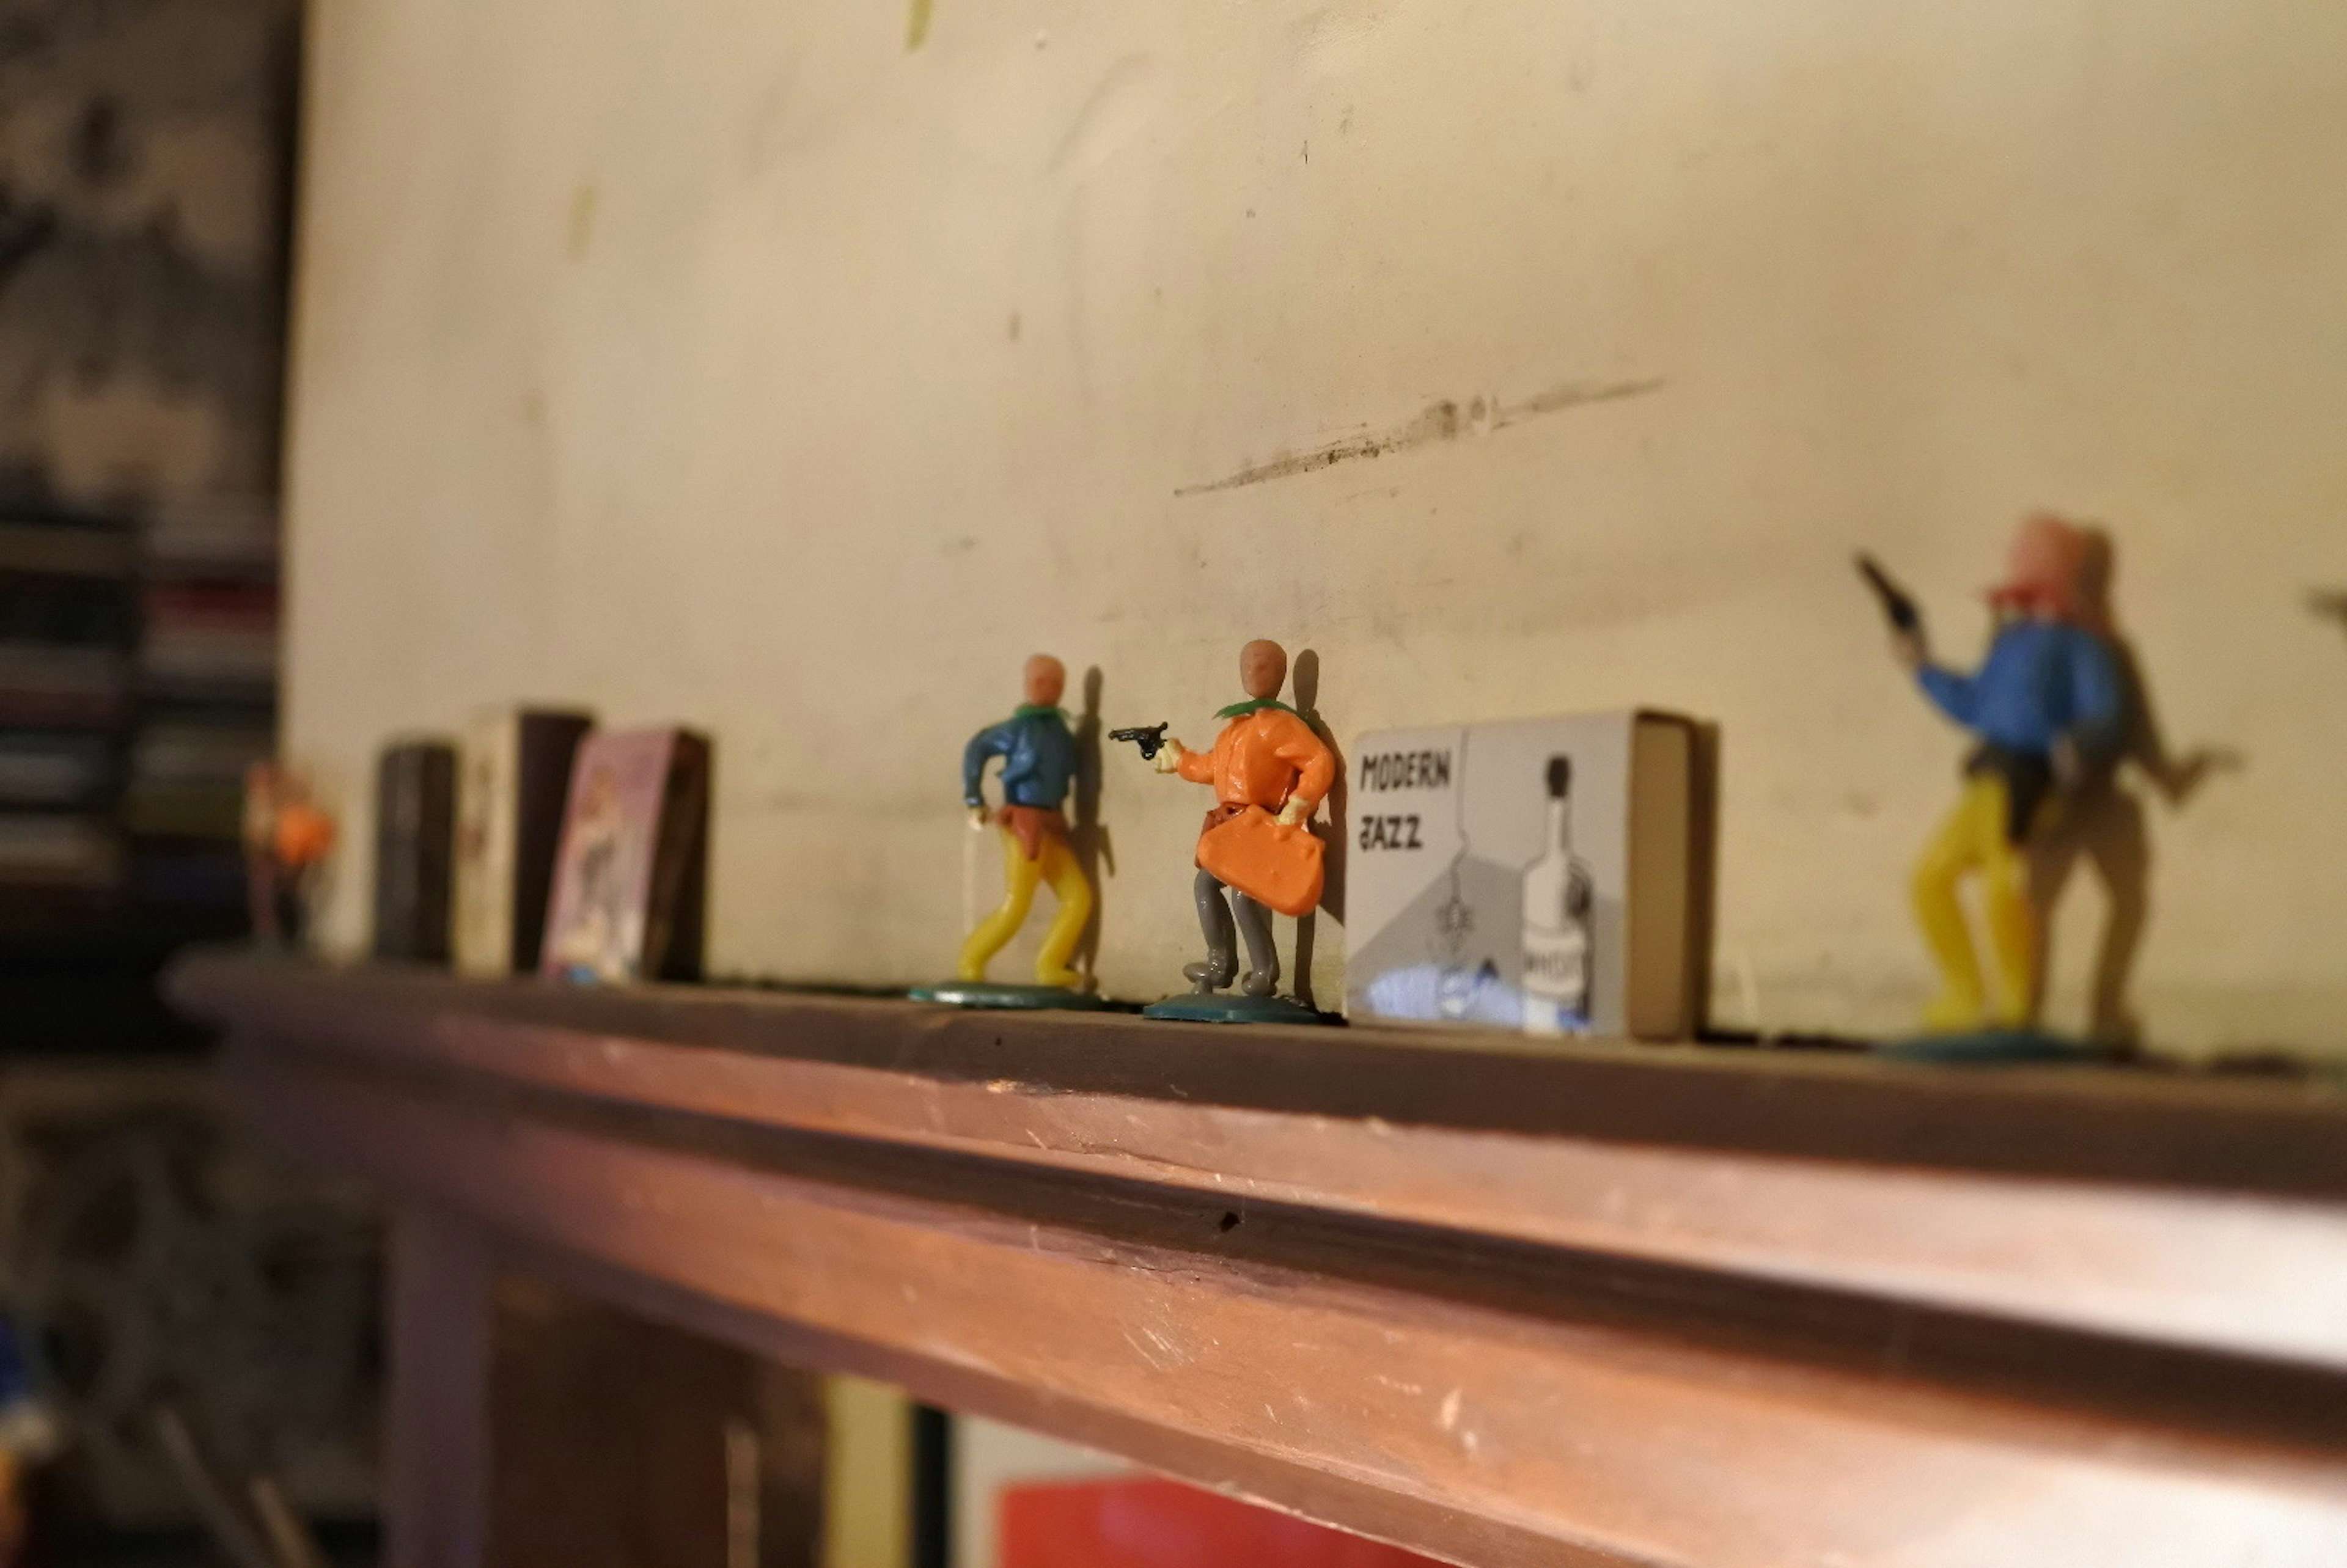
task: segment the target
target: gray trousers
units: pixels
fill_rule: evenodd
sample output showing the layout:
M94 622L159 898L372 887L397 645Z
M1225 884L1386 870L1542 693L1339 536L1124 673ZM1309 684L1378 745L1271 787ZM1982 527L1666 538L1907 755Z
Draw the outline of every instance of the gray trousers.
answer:
M1243 894L1231 891L1225 898L1225 885L1201 868L1194 882L1194 897L1208 954L1205 963L1184 966L1184 974L1198 993L1212 992L1230 984L1237 970L1235 934L1244 932L1250 968L1241 982L1242 992L1254 997L1275 994L1280 973L1269 907Z

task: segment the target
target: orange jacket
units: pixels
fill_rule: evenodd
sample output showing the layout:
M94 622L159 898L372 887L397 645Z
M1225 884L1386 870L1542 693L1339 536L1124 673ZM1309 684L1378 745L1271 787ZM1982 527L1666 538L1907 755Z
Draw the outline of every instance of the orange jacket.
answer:
M1213 784L1219 804L1256 805L1276 813L1292 797L1316 808L1332 785L1336 764L1334 755L1300 717L1283 707L1266 706L1229 721L1208 753L1184 750L1175 771L1192 783Z

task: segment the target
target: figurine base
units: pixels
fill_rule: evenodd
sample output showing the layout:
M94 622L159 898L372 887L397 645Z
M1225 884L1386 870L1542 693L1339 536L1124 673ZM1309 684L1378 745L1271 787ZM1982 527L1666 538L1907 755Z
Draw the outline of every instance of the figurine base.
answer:
M1318 1024L1333 1020L1304 1004L1287 999L1235 994L1193 992L1174 996L1143 1008L1143 1016L1149 1018L1218 1023L1257 1023Z
M979 981L951 980L914 988L907 993L912 999L977 1009L1103 1010L1112 1005L1095 995L1065 988L1035 984L1011 984Z
M1958 1065L1983 1064L2083 1064L2106 1060L2106 1053L2087 1043L2032 1029L1987 1029L1957 1033L1926 1034L1878 1045L1876 1054L1892 1060Z

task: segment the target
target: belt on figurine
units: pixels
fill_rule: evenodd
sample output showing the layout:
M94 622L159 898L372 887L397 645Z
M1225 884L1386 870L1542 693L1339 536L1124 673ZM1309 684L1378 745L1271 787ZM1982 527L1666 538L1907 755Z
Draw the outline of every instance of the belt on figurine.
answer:
M1963 769L1967 776L1989 774L2004 782L2008 794L2005 830L2007 842L2017 845L2025 842L2053 786L2054 775L2049 757L1992 743L1984 743L1968 756Z
M1064 843L1069 831L1064 815L1059 808L1042 808L1006 804L996 810L993 820L1019 842L1025 860L1033 861L1039 857L1043 840L1047 836Z

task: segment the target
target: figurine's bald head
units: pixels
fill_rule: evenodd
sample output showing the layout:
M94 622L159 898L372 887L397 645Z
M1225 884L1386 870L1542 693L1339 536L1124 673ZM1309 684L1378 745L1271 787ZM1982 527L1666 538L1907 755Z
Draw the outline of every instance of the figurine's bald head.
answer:
M2108 579L2107 539L2102 540L2104 559L2098 563L2092 532L2055 513L2040 510L2024 518L2009 548L2005 582L1991 591L1991 600L2002 608L2048 620L2082 622L2091 618L2089 574L2100 564L2103 577Z
M1032 656L1026 661L1023 674L1025 699L1028 703L1038 706L1051 707L1059 705L1064 692L1066 676L1062 662L1053 656L1040 653Z
M1284 683L1287 669L1287 657L1281 645L1267 640L1255 640L1245 644L1240 656L1240 678L1243 688L1252 699L1272 699L1277 696Z

